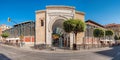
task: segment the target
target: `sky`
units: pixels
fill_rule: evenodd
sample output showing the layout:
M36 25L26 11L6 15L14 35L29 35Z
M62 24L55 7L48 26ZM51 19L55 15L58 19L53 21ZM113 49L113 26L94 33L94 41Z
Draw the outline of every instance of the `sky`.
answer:
M92 20L100 24L104 25L112 23L115 23L120 24L120 0L0 0L0 24L6 24L12 26L16 23L8 22L7 20L9 16L13 22L14 20L17 23L23 22L31 20L35 21L35 11L38 10L43 10L47 7L45 6L52 5L61 5L70 6L74 6L76 10L81 11L85 13L85 20L91 19Z

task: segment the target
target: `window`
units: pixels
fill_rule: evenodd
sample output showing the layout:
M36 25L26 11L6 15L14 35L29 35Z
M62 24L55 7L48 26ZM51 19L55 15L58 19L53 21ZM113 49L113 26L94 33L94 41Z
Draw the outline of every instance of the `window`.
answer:
M44 26L44 23L42 19L41 22L41 26Z

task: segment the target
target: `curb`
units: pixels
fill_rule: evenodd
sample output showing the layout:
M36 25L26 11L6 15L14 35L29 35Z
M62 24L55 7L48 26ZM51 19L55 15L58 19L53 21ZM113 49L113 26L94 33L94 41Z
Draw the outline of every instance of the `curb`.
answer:
M11 47L12 48L21 50L30 51L38 52L47 53L72 53L85 52L94 52L103 50L112 49L108 47L102 48L98 48L88 49L76 50L78 51L70 50L57 50L57 49L53 51L49 50L50 49L40 50L30 48L20 47L22 48L13 46L2 44L0 45L2 46Z

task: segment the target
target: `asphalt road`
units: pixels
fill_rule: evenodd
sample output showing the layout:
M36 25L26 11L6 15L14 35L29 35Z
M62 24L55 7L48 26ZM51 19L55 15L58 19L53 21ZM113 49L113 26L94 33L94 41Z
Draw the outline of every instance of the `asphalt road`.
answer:
M120 47L105 48L94 49L86 51L79 52L75 52L63 53L64 52L60 53L54 53L56 52L52 53L39 52L37 51L25 50L20 48L16 48L5 46L1 45L3 46L0 46L0 60L120 60Z

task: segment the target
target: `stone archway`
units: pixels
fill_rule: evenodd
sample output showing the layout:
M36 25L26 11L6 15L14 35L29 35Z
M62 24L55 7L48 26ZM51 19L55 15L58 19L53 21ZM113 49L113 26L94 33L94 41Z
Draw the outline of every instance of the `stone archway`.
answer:
M69 18L67 18L63 16L57 16L53 18L54 19L49 20L48 24L46 28L47 29L46 32L46 44L52 46L53 41L52 36L53 32L56 28L57 26L58 28L59 29L63 31L62 28L63 30L63 22L67 20ZM65 36L67 37L63 39L65 40L69 40L69 44L70 45L67 45L68 43L67 41L66 47L67 46L68 46L71 48L73 43L73 38L72 33L70 34L66 34L64 31L64 36ZM68 37L69 37L69 38L68 39Z
M64 44L63 43L64 38L63 34L65 34L65 33L63 29L63 24L64 20L62 19L58 19L53 23L52 28L52 45L56 47L63 47Z
M51 19L48 25L50 27L48 28L49 32L52 32L52 27L56 20L60 20L64 21L68 19L69 18L67 18L63 16L59 16L55 17L52 21Z
M63 48L61 47L69 47L70 45L70 37L68 38L67 34L64 32L63 27L63 23L66 19L67 21L67 18L61 17L56 17L56 19L52 20L51 21L53 22L50 22L49 29L50 33L51 31L52 40L51 38L52 46ZM59 36L59 38L57 39L53 39L53 34L58 34Z

